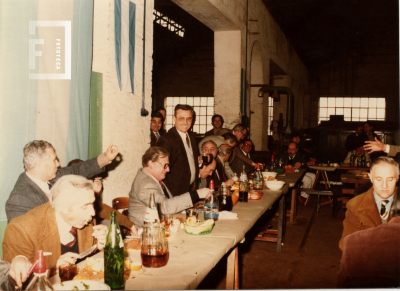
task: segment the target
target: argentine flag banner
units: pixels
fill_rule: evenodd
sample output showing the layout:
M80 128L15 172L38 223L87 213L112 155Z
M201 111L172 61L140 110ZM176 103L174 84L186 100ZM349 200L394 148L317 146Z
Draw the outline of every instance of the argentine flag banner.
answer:
M135 53L134 55L135 41L135 24L136 4L128 0L114 0L115 32L115 49L117 77L118 79L119 87L121 91L134 93L134 61Z
M0 223L6 219L5 210L5 203L18 177L23 171L23 147L32 140L46 140L54 146L61 166L65 166L70 160L78 158L86 160L88 155L90 83L92 59L93 0L0 0L0 141L1 145L0 158Z

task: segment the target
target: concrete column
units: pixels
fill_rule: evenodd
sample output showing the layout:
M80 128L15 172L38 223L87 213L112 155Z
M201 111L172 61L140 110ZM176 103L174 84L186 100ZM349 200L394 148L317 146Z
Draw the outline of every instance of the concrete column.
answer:
M224 127L231 128L236 124L241 122L240 107L240 96L241 74L241 31L216 31L214 35L214 51L215 73L215 86L214 90L215 94L215 112L223 116L225 120Z
M142 118L140 111L142 106L143 58L143 36L144 10L143 0L136 0L136 31L135 52L134 93L120 91L116 73L114 27L114 0L94 0L93 48L93 57L92 70L103 74L103 133L103 151L111 144L116 144L122 157L118 165L114 168L108 167L108 177L104 182L103 202L110 205L113 198L127 196L138 169L141 165L141 157L149 146L150 140L150 115ZM151 112L151 90L153 39L153 14L154 0L146 0L146 28L145 81L145 108Z

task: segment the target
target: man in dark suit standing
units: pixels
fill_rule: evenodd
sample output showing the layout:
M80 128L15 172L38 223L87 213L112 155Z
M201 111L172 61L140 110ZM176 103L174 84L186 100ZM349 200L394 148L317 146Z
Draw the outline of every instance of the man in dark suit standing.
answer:
M198 184L199 168L199 164L198 160L199 154L197 145L194 134L188 131L192 126L194 111L191 106L179 104L175 106L173 120L175 126L172 128L163 136L158 140L157 146L164 148L170 153L170 158L169 160L171 169L164 182L174 196L194 190Z
M150 146L156 146L159 139L164 133L161 130L164 120L164 119L161 113L159 112L154 112L152 115L151 123L150 128L150 135L151 139Z

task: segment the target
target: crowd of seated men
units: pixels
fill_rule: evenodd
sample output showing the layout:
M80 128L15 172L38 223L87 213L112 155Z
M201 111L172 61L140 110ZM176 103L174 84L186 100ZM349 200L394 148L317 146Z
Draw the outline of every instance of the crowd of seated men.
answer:
M28 271L39 249L53 253L47 264L51 275L56 274L60 265L66 263L75 263L79 254L92 246L95 237L100 250L104 247L108 227L96 221L109 218L112 209L99 201L98 194L103 187L98 177L118 155L118 147L112 144L99 157L86 161L73 161L66 167L60 169L55 150L47 141L35 140L25 145L23 161L25 171L20 175L6 203L6 212L8 220L3 243L4 261L0 259L0 287L7 290L26 284ZM192 131L194 112L192 106L179 104L174 108L173 121L174 125L167 133L163 128L166 110L159 107L151 116L151 145L142 156L142 164L133 181L129 195L129 219L117 211L118 223L136 234L142 226L151 193L154 193L161 214L173 214L192 207L198 201L205 198L209 192L208 187L211 179L219 186L222 182L232 186L242 171L253 172L255 164L252 154L253 142L246 137L248 129L240 123L231 129L223 128L223 116L215 115L212 119L213 127L198 145ZM390 236L390 231L397 229L400 224L395 210L400 208L397 199L398 164L390 157L379 157L372 163L370 177L373 187L349 202L339 247L344 250L338 286L360 286L375 268L365 269L368 264L362 263L368 258L375 258L374 264L381 264L381 256L391 262L395 259L400 262L398 247L400 238L396 236ZM278 159L283 163L298 168L315 165L315 148L305 143L300 147L301 136L295 132L287 149ZM376 136L371 135L363 146L369 153L385 151L391 154L399 151L399 147L382 144ZM374 274L378 281L388 275L393 280L386 284L372 286L391 286L396 276L391 265ZM369 245L366 252L353 245L363 245L366 239L378 233L386 238ZM311 172L303 177L303 188L314 179ZM388 246L389 250L386 257L376 250ZM208 161L203 160L204 154L209 157ZM355 257L360 264L352 263ZM359 282L353 282L355 277L360 278ZM354 146L357 141L348 142ZM357 140L359 134L352 139Z

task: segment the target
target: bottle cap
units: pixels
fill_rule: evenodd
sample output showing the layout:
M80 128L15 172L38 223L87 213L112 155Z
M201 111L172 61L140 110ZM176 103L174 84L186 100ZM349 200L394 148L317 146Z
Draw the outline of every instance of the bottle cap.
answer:
M260 168L260 164L258 163L257 162L255 166L256 170L259 170Z
M209 184L209 189L211 190L215 190L214 182L212 179Z

